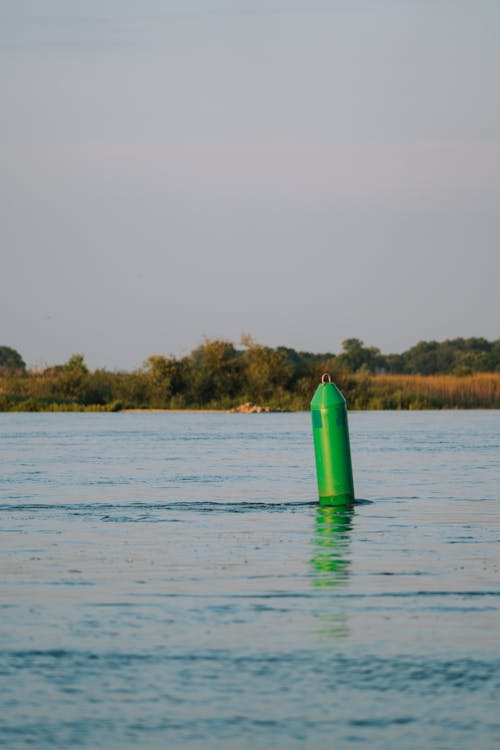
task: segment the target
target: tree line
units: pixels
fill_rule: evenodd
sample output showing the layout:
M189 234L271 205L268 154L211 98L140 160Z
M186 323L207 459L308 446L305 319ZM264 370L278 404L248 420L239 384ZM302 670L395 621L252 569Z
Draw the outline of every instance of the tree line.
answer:
M66 363L36 370L28 370L20 353L7 346L0 346L0 411L31 410L91 410L118 411L124 409L229 409L248 401L286 410L306 409L323 372L330 372L346 397L350 408L483 408L500 406L500 340L490 342L483 338L460 338L443 341L422 341L401 354L385 354L355 338L345 339L341 353L312 353L281 346L275 348L262 345L245 334L238 347L224 339L208 339L184 357L152 355L137 369L130 372L101 369L89 370L82 354L74 354Z

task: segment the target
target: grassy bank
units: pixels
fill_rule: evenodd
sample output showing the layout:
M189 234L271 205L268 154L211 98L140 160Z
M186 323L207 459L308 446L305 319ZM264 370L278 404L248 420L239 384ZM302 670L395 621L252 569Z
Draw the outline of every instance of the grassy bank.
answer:
M248 400L283 410L307 410L320 376L319 372L302 378L291 388L280 383L265 389L259 394L252 393L246 384L234 393L211 391L204 400L201 393L162 391L161 384L152 382L148 372L120 373L109 373L102 371L79 373L68 379L63 373L38 373L0 377L0 412L25 411L60 412L64 411L113 412L124 410L153 410L164 409L187 410L229 410ZM469 375L373 375L365 372L351 373L340 371L333 375L345 397L351 410L380 410L500 408L500 373L477 373Z
M366 347L357 338L343 341L344 352L320 354L298 351L282 346L274 348L261 345L248 336L243 336L239 348L224 339L207 340L185 357L151 355L138 370L129 371L89 370L82 354L74 354L66 363L35 370L28 369L19 353L8 347L0 347L0 411L102 411L109 412L125 410L229 410L249 402L274 409L291 411L307 409L323 372L329 372L346 398L350 409L413 409L500 408L500 340L490 342L483 338L456 339L443 342L421 342L400 355L385 355L373 347Z

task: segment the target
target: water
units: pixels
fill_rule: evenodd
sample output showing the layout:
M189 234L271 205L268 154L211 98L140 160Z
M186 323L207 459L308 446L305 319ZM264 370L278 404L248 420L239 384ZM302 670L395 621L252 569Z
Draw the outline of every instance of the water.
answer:
M491 750L499 746L500 514L498 475L500 416L498 412L352 413L349 417L357 497L370 500L345 513L317 508L309 414L0 414L0 746L7 748L66 748L301 749L337 748Z

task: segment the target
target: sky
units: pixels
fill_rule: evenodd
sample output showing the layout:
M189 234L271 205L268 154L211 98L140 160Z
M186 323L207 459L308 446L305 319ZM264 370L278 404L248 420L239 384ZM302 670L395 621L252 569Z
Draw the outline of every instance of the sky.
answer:
M500 335L500 3L496 0L73 0L0 0L0 344L14 347L33 368L65 362L73 353L83 353L90 368L134 369L152 354L185 355L208 337L238 341L244 331L263 344L319 352L340 352L343 339L355 337L386 352L401 352L421 340Z

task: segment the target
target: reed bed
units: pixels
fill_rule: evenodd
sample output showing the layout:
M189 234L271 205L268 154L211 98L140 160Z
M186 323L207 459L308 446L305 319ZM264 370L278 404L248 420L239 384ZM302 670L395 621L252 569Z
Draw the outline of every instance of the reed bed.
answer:
M500 408L500 373L477 373L463 376L449 375L392 375L388 374L367 376L361 375L353 376L356 383L354 389L354 408L385 409L466 408Z

